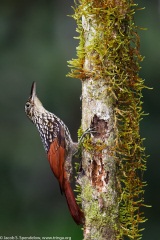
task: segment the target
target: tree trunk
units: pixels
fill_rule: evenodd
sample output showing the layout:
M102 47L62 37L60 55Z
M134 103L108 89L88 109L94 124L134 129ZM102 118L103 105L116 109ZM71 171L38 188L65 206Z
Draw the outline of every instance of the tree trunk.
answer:
M85 51L89 54L86 54L84 62L83 69L87 74L95 71L95 76L88 77L82 81L82 129L93 128L95 131L92 138L85 143L85 148L83 152L83 161L82 167L85 174L82 181L82 195L84 210L86 217L84 232L84 239L107 239L112 240L116 239L117 231L119 229L118 210L118 196L116 178L116 166L114 144L115 137L114 122L114 107L115 101L110 94L110 86L103 77L103 75L95 79L96 75L96 69L100 68L99 64L95 64L95 58L99 59L99 54L94 51L95 50L87 51L87 50L97 37L96 34L105 35L102 31L97 32L97 28L100 28L96 20L96 16L93 14L89 16L82 16L82 26L84 31L85 47L84 45Z
M107 94L108 90L108 86L106 84L104 79L100 79L95 81L91 78L82 83L82 128L86 129L91 126L96 132L92 134L92 138L85 142L84 146L82 168L84 172L84 176L81 181L83 205L86 218L84 232L84 239L107 239L112 240L116 239L117 232L119 228L118 211L119 210L118 203L118 196L116 176L116 166L114 144L115 137L114 126L113 99Z
M80 43L77 49L78 59L70 61L72 69L70 76L82 79L82 129L84 131L90 127L94 130L89 138L87 136L83 144L82 163L83 175L80 180L82 204L85 216L84 235L84 240L94 239L101 240L111 240L122 239L125 235L132 239L140 239L141 235L138 228L139 223L144 222L144 218L139 208L144 205L142 196L144 184L142 180L142 174L146 167L144 150L139 133L139 122L143 113L141 109L142 104L141 97L141 91L144 87L143 80L139 77L138 72L140 68L139 63L142 59L139 53L139 40L133 18L134 12L133 6L135 6L133 1L125 0L81 0L75 9L75 13L74 18L77 20Z

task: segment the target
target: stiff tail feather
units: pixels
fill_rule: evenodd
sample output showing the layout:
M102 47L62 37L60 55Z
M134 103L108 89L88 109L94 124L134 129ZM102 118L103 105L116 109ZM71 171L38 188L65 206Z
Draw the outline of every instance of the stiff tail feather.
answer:
M71 214L75 222L79 225L79 224L83 224L84 222L84 215L82 211L80 209L77 203L76 202L74 194L71 188L71 186L69 182L67 181L65 181L64 187L64 191L68 206Z

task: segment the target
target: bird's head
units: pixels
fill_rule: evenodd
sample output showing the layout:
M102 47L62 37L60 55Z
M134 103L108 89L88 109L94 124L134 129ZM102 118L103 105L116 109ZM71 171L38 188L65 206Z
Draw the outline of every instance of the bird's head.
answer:
M25 105L25 112L26 114L32 122L35 122L35 116L36 114L40 114L45 112L45 110L41 102L38 98L36 94L36 82L33 82L32 84L30 96Z

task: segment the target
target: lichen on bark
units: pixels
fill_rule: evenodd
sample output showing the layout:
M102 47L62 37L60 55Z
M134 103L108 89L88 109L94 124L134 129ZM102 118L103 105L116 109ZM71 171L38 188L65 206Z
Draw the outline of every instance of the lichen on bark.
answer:
M137 7L133 0L79 0L76 4L74 9L76 13L72 16L77 20L77 30L80 42L77 48L77 54L78 58L69 62L71 69L69 76L82 79L82 128L84 132L89 127L95 130L90 136L85 139L83 145L82 162L83 176L80 181L82 189L81 196L82 204L86 219L84 227L84 239L114 239L122 239L125 235L132 239L141 239L141 234L139 228L139 224L145 221L141 208L144 204L143 196L145 183L142 177L144 170L146 170L146 158L143 145L143 141L140 136L139 129L139 124L143 115L142 106L142 90L144 87L144 81L139 77L140 63L143 59L139 52L139 38L137 32L137 27L134 22L134 14Z

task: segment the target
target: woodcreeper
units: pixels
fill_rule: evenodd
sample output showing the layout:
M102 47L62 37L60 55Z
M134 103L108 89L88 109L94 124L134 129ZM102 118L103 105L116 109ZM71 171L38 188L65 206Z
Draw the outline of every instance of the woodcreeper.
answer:
M78 143L73 142L69 131L67 127L62 120L52 113L46 110L38 98L36 94L36 84L37 83L33 82L31 89L30 97L29 98L25 105L25 111L30 120L34 123L38 130L46 152L52 170L60 185L61 193L64 193L65 195L70 212L74 220L78 224L82 224L84 221L84 217L83 213L76 202L70 183L70 178L72 171L72 157L78 148Z

